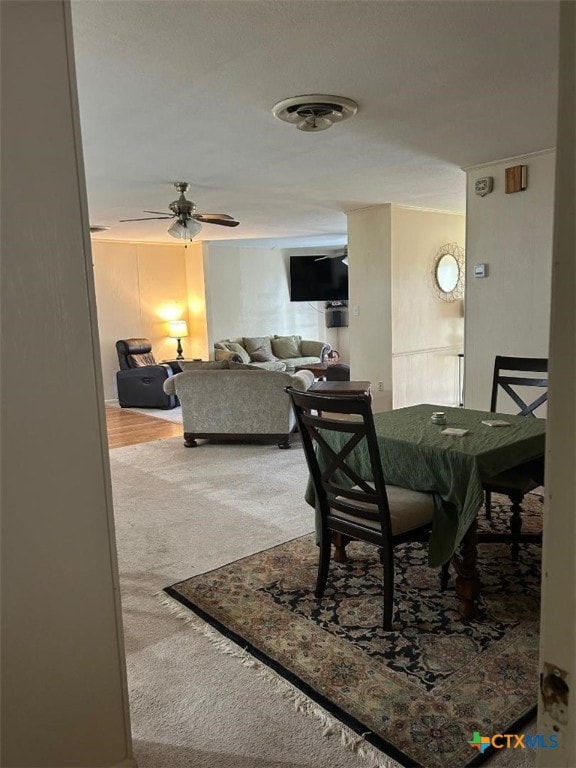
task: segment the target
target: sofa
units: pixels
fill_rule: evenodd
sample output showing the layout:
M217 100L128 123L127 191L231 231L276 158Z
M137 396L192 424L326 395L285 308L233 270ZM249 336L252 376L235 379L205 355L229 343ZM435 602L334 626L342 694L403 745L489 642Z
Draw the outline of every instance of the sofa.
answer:
M314 375L310 371L288 372L263 370L254 365L227 361L182 364L186 369L165 381L164 390L167 395L178 397L182 407L184 441L185 447L195 447L197 438L220 440L276 440L280 448L290 448L290 435L296 424L290 399L284 389L289 386L305 392L314 381Z
M324 361L331 348L328 343L321 341L304 340L298 335L283 336L275 335L274 336L242 337L218 341L214 345L214 361L234 360L247 364L254 364L269 370L292 370L297 366L311 364L317 364Z

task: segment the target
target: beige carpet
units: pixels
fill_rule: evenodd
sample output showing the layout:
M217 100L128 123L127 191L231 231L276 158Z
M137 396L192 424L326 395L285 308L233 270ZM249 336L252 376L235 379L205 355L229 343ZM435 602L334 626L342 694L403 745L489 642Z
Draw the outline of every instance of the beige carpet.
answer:
M195 449L185 449L180 438L115 449L110 452L112 472L134 746L139 768L365 768L372 762L341 746L339 732L317 717L299 712L281 684L272 683L251 666L246 666L162 605L160 592L167 584L204 572L313 530L312 511L302 498L307 474L301 447L282 452L275 445L205 444ZM503 750L488 765L533 766L534 752Z

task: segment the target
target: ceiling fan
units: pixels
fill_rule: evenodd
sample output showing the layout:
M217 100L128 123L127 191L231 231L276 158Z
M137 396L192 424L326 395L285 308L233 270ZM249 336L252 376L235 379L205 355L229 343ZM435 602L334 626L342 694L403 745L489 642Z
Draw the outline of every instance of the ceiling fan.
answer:
M344 247L343 252L334 254L329 254L316 258L315 261L330 259L341 259L342 263L348 266L348 251L347 247Z
M171 212L145 211L143 212L160 215L150 217L121 220L123 222L150 220L175 219L174 223L168 228L168 234L177 239L190 240L201 230L202 223L215 224L234 228L240 224L231 215L218 213L196 213L197 209L196 204L185 197L185 193L189 190L190 186L188 182L174 182L174 186L180 194L179 198L168 205Z

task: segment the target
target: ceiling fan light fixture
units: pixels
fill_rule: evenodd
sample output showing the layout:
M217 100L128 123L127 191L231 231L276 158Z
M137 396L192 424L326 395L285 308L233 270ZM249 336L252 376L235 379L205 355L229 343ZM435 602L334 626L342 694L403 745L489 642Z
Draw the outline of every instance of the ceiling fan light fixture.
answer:
M168 229L168 234L177 239L188 241L192 241L195 235L201 231L202 225L192 218L187 221L176 220Z

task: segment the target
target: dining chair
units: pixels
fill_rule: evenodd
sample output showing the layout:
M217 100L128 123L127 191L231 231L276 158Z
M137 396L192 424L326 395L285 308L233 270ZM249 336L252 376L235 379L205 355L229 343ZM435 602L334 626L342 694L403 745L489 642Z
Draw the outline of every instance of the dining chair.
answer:
M518 408L517 415L534 418L537 410L547 401L548 379L548 358L530 358L503 356L495 356L490 406L490 412L498 412L499 396L506 394ZM486 518L491 520L491 509L492 493L498 493L508 496L511 502L510 535L512 559L517 560L522 524L521 516L523 499L525 495L541 485L543 469L536 461L519 467L499 474L484 482ZM536 396L532 395L534 388L538 390Z
M394 546L407 541L427 541L434 512L434 502L432 494L386 485L375 430L370 401L366 395L347 396L301 392L287 388L292 401L320 514L319 561L315 593L317 599L324 596L331 556L331 545L335 534L376 545L379 549L383 570L383 628L390 631L392 624L394 584ZM448 565L443 568L442 587L447 585ZM359 455L362 470L357 469ZM351 462L353 452L356 460Z

